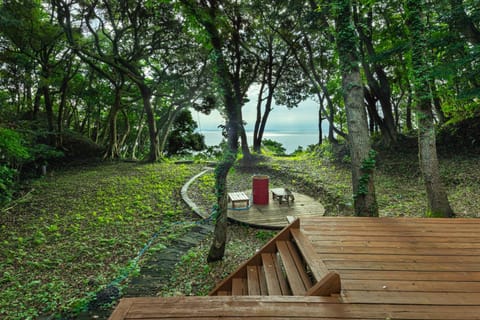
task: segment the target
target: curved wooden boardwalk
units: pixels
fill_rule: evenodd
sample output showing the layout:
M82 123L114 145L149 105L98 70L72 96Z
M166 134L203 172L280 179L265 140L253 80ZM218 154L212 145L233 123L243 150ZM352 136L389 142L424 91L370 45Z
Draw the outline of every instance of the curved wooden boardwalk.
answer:
M228 212L228 216L231 220L249 225L255 227L274 229L281 229L288 224L287 216L292 216L295 218L303 218L315 216L323 216L325 210L322 204L318 201L308 196L298 193L292 192L296 200L289 205L285 203L279 205L278 201L273 201L270 193L269 204L267 205L257 205L253 204L250 190L244 192L251 197L250 203L254 205L247 209L232 209L231 206Z

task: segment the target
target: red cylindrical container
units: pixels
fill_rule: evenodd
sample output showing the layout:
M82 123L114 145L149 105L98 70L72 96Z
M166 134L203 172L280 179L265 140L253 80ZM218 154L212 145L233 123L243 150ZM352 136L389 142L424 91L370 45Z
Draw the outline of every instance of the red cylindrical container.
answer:
M261 175L255 175L252 180L253 180L252 184L253 202L254 204L263 205L268 205L269 201L269 176Z

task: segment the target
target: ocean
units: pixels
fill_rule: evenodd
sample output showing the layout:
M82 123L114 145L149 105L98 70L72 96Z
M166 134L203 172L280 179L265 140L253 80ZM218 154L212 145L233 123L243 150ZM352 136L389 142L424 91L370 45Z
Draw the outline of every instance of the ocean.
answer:
M293 153L300 145L305 149L307 146L318 143L318 132L312 131L265 131L263 137L264 139L268 139L276 141L282 144L285 149L287 154ZM207 146L216 146L221 142L223 138L220 130L201 130L197 131L205 136L205 142ZM253 131L247 131L247 137L249 146L253 146Z

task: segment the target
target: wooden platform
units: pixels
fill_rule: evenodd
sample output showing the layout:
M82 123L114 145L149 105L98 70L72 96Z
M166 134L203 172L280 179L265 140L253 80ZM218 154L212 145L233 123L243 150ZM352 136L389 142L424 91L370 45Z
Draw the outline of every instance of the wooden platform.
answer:
M273 201L271 194L269 196L269 205L257 205L250 201L252 205L248 210L243 209L237 210L230 209L228 212L228 217L234 221L244 223L251 226L264 228L277 229L281 229L288 224L287 216L292 216L296 218L303 218L315 216L323 216L325 210L322 204L317 200L303 194L292 192L295 200L287 204L286 202L281 204L277 201ZM251 190L244 191L247 195L251 195Z
M341 293L328 296L247 296L248 290L241 292L241 296L236 295L224 296L156 298L137 298L123 299L111 317L112 320L123 319L212 319L221 317L225 319L443 319L480 319L480 219L365 218L345 217L310 217L301 219L300 235L312 245L306 247L298 246L312 272L319 266L338 273L341 279Z

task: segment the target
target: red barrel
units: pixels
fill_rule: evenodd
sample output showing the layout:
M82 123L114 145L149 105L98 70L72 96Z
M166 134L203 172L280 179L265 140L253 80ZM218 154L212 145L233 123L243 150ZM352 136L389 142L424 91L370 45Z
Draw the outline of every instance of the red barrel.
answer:
M253 202L254 204L263 205L268 205L269 201L269 176L261 175L254 175L252 181L253 179L252 188L253 198Z

